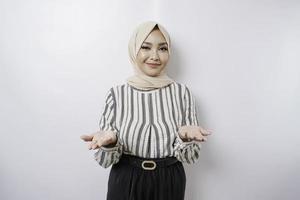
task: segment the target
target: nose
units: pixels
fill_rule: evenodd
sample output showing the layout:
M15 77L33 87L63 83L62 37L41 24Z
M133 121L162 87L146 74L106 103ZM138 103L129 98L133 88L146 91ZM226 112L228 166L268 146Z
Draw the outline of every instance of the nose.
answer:
M155 50L151 52L151 54L150 59L154 61L158 61L159 59L159 57L157 51L156 52Z

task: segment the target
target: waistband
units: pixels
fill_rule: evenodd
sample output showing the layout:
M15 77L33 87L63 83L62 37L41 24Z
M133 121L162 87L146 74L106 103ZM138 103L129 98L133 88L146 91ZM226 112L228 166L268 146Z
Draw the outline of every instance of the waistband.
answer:
M170 165L174 164L178 162L178 159L174 157L158 158L144 158L132 155L126 154L123 153L121 157L119 162L122 163L126 163L131 165L137 167L141 168L145 170L154 170L158 167L166 167Z

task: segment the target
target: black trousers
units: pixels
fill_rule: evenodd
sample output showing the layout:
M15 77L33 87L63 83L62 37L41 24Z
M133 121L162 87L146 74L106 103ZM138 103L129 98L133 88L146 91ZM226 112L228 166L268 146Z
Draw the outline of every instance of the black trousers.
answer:
M129 164L122 162L123 157L122 155L119 162L111 166L111 170L109 175L107 196L107 200L184 200L185 191L186 183L186 175L182 163L178 161L174 164L170 165L166 167L158 168L158 167L154 170L147 170L133 166Z

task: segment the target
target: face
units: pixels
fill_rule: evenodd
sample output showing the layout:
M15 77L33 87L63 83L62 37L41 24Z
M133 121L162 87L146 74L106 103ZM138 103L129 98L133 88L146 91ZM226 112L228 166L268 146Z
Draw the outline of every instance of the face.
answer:
M144 74L154 77L159 75L160 73L165 67L169 59L168 46L166 41L159 29L154 29L148 36L143 43L137 55L136 61L138 66Z

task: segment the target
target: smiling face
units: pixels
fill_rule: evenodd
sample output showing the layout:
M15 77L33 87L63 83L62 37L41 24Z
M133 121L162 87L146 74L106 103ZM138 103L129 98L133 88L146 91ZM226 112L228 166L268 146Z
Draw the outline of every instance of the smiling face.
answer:
M155 27L145 40L142 45L137 55L136 62L138 66L144 74L154 77L159 75L160 73L165 67L169 59L168 45L163 35L159 29Z

